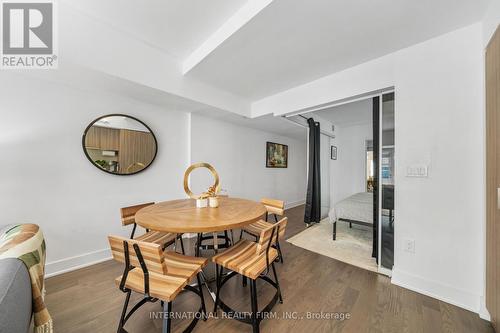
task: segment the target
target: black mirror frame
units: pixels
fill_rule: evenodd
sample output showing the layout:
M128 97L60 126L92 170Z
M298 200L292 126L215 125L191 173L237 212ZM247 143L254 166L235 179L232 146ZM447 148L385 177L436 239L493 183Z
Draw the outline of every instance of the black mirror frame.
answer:
M100 170L106 173L119 176L129 176L137 174L142 172L149 168L153 163L157 157L158 149L158 144L157 139L154 133L149 126L142 121L132 116L124 114L107 114L109 115L104 115L92 121L86 128L82 136L82 148L87 158L91 163L94 166ZM98 121L104 118L110 117L115 116L126 117L132 119L140 123L150 132L153 137L155 144L155 151L151 162L142 169L138 171L131 173L124 174L111 172L96 165L87 152L85 145L85 140L87 133L92 126Z

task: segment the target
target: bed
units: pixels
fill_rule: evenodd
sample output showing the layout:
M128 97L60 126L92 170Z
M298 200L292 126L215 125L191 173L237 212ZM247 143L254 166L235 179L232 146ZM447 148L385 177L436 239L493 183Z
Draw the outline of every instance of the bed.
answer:
M369 226L373 226L373 193L365 192L359 192L339 202L330 210L329 215L330 222L333 224L333 240L336 240L336 223L339 221L348 222L352 228L352 224L356 224L360 225Z

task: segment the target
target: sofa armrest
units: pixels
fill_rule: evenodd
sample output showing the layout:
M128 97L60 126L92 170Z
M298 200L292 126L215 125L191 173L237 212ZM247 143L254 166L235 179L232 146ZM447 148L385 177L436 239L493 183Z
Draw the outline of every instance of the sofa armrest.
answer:
M10 258L0 260L0 333L25 332L29 332L32 312L32 299L31 282L28 270L22 261L14 258Z

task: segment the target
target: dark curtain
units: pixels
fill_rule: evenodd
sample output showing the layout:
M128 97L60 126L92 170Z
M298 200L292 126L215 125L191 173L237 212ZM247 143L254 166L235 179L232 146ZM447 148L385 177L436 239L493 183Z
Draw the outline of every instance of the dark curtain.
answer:
M312 118L308 118L309 132L309 156L308 179L307 193L306 200L304 220L305 224L315 223L319 223L321 216L321 195L320 172L320 126L319 122L315 122Z
M373 240L372 257L376 258L378 264L378 219L379 213L378 206L378 202L379 174L379 157L380 137L379 133L380 117L380 97L375 97L372 99L373 107L372 119L373 129L373 153L374 175L373 198Z

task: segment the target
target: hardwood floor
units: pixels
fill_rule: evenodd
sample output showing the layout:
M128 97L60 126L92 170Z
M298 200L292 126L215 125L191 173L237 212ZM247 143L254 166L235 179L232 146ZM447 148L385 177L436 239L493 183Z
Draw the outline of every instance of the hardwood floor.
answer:
M294 246L285 241L281 244L285 261L283 265L276 263L284 298L284 304L279 304L273 309L279 318L288 312L289 319L269 319L261 323L261 332L432 332L493 332L491 325L476 314L437 300L391 284L388 278ZM47 306L53 318L56 332L115 332L125 296L114 284L114 278L122 274L122 265L111 261L47 279ZM125 326L128 332L161 332L161 319L150 319L150 312L162 311L159 302L146 304L135 313ZM236 308L250 311L250 287L243 288L239 277L228 282L221 294L224 301ZM209 330L220 332L251 332L251 326L226 318L209 318L207 322L199 322L194 332ZM287 238L303 230L303 206L286 211L288 217ZM196 311L200 300L191 293L183 293L173 303L173 311ZM307 319L307 312L328 314L337 312L351 315L349 320ZM274 291L259 281L258 286L259 305L266 304ZM175 319L172 327L174 332L182 332L188 320ZM209 310L213 310L213 302L206 291L205 299ZM186 247L192 248L192 242L185 242ZM305 318L292 320L293 316ZM141 299L136 294L134 301Z

